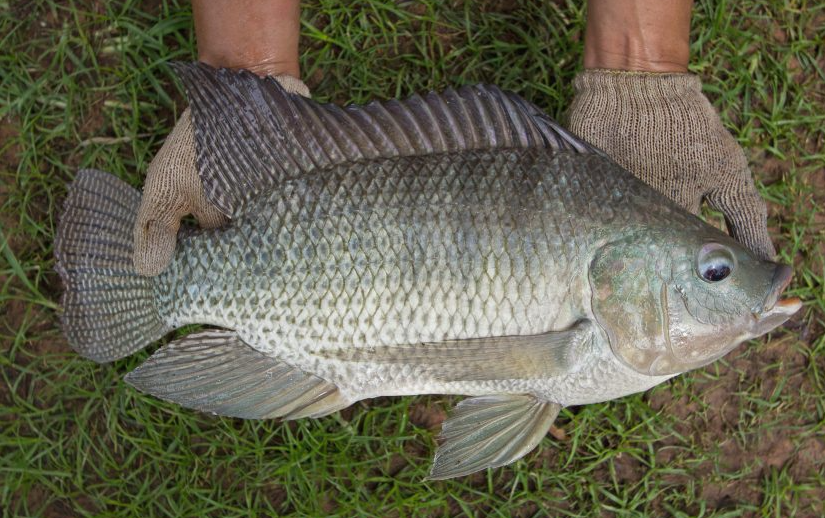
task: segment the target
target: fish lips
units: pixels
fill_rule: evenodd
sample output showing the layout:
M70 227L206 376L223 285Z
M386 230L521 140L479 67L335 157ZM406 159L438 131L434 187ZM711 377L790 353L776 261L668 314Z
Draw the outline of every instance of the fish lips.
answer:
M754 330L757 336L768 332L784 323L802 307L802 301L796 297L780 299L783 292L789 284L793 274L790 266L778 264L775 269L770 288L760 308L753 312Z

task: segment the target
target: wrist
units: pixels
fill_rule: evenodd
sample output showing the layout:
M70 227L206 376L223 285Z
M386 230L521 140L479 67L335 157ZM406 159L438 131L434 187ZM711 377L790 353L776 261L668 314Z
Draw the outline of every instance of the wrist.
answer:
M298 61L298 41L300 33L300 13L298 0L272 2L268 0L193 0L193 12L199 60L215 67L248 69L259 75L269 75L273 76L285 74L299 78L300 72Z
M260 76L275 76L288 75L300 79L300 69L297 59L282 59L277 56L268 56L264 54L237 52L228 53L205 50L198 53L198 60L217 68L246 69Z
M688 66L687 52L661 52L652 54L644 50L645 43L631 40L624 40L617 42L598 42L586 47L584 57L584 68L589 69L603 69L644 72L663 72L684 73L688 72Z
M687 72L689 53L690 10L692 6L692 0L671 0L664 2L660 0L590 0L588 5L584 60L584 68L592 68L652 72Z

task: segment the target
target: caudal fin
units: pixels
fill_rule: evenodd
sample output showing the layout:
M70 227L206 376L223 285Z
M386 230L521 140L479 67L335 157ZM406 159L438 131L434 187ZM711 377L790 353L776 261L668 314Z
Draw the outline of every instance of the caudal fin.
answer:
M56 269L64 282L62 329L71 346L81 355L98 362L109 362L126 356L139 350L164 335L169 329L162 321L156 308L153 294L152 279L138 274L133 269L133 227L140 200L140 193L113 175L95 170L80 170L69 189L63 213L58 224L54 247L57 262Z

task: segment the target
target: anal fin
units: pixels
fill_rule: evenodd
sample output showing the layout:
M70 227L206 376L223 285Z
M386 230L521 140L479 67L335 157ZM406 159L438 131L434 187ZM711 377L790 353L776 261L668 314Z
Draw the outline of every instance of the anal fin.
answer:
M334 384L257 351L244 342L232 331L212 330L192 334L168 344L153 354L148 360L126 376L126 381L139 390L192 409L224 416L252 419L278 418L319 417L348 406L349 402L344 399Z
M464 476L481 470L510 464L533 450L545 435L561 409L561 405L540 400L530 395L491 395L465 399L456 406L452 414L443 424L439 438L442 444L437 448L429 478L436 480Z

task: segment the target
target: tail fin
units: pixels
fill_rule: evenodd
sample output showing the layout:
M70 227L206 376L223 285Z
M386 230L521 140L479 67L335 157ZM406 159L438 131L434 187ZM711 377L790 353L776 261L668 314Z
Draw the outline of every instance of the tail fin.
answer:
M138 351L170 330L162 321L155 305L151 278L140 276L133 269L133 227L140 200L140 193L113 175L95 170L80 170L69 188L64 210L58 225L54 247L57 264L56 269L64 282L62 328L70 344L80 355L101 363L116 360Z

